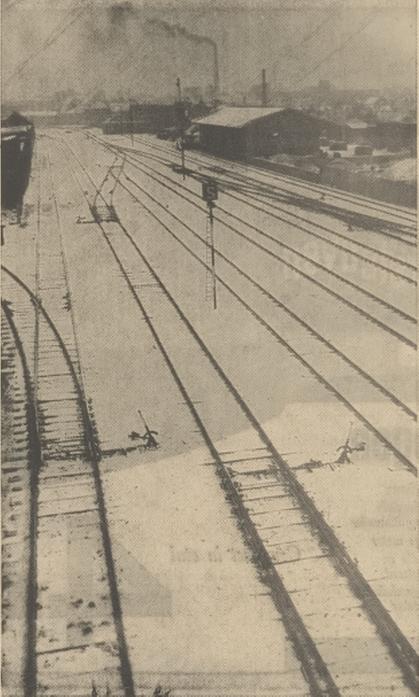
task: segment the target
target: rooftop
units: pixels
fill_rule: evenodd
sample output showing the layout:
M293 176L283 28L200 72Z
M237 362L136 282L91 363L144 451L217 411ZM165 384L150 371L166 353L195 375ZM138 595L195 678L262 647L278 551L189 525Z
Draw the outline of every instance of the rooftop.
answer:
M210 125L235 128L241 128L254 121L270 115L282 112L282 108L252 107L225 107L209 115L199 119L195 119L193 122L200 125Z
M30 121L26 117L20 113L16 111L10 111L7 116L3 116L1 120L1 127L15 127L25 125L31 125Z
M369 128L373 127L372 126L372 125L363 121L355 119L347 121L345 125L350 128L355 130L359 129L361 130Z

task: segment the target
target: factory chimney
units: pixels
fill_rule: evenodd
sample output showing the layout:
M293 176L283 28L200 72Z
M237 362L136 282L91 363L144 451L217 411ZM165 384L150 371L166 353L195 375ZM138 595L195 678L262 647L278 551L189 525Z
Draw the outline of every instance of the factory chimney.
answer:
M266 70L262 68L262 88L261 92L262 106L266 108L268 100L267 97L267 91L266 74Z
M185 28L176 24L173 25L157 18L156 18L146 20L147 25L159 28L165 32L174 39L183 38L196 44L207 45L212 49L213 55L213 79L214 97L218 99L220 88L219 68L218 55L218 47L216 42L211 37L196 34L189 31Z

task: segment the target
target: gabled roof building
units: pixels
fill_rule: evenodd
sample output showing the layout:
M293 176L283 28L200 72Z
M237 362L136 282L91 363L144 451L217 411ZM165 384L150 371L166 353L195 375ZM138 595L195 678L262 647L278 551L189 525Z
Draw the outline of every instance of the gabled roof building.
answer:
M223 107L217 111L203 118L194 120L200 131L200 144L203 149L229 157L240 159L251 157L266 157L277 152L302 153L311 152L318 147L319 135L325 127L323 122L310 116L299 110L269 107Z

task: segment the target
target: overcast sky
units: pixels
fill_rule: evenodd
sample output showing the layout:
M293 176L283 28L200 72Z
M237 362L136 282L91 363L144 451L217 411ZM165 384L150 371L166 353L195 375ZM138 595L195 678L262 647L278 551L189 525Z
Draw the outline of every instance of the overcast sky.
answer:
M134 93L165 94L173 85L176 74L180 74L184 84L204 86L213 82L213 52L209 43L200 43L181 31L175 36L164 26L147 24L147 19L156 18L185 29L190 34L211 37L218 45L221 89L241 91L260 80L261 68L266 67L268 81L272 86L290 89L317 83L319 79L329 79L339 87L415 87L415 65L416 31L415 2L408 0L347 0L340 2L325 0L181 0L134 0L130 2L50 0L3 0L3 81L22 65L20 73L6 85L5 97L9 89L49 93L64 86L87 91L103 86L108 93L118 90Z

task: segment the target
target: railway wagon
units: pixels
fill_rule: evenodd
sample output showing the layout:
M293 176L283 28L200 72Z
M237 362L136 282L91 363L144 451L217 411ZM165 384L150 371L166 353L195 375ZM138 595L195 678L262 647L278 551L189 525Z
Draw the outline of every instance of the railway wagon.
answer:
M29 182L35 133L33 123L15 111L8 117L2 120L1 125L1 168L2 208L12 210L21 208L24 196Z

